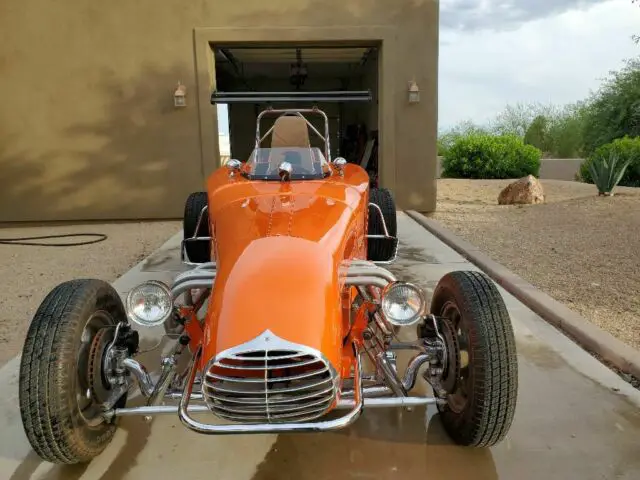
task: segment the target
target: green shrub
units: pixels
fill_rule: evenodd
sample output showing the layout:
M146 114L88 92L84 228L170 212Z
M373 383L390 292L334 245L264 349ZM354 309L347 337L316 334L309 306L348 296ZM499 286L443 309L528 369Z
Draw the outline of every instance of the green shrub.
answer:
M590 165L598 159L604 158L608 159L613 155L617 157L619 164L625 164L628 160L629 165L619 183L620 186L625 186L640 187L640 137L626 137L617 139L610 143L605 144L597 148L580 166L580 178L583 182L590 183L594 183Z
M442 178L496 179L520 178L529 175L538 176L540 167L542 152L538 149L530 145L525 145L522 139L514 135L501 135L497 136L479 133L473 133L459 138L450 146L442 160Z

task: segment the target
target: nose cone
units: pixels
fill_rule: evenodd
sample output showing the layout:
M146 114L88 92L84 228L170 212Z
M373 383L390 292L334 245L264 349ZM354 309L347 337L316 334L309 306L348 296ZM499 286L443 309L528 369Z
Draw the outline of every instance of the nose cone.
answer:
M313 348L321 352L335 366L339 365L341 346L341 308L339 278L334 257L331 252L316 242L297 237L271 236L258 239L249 244L228 272L220 271L212 297L204 334L204 362L224 350L252 340L268 330L284 340Z

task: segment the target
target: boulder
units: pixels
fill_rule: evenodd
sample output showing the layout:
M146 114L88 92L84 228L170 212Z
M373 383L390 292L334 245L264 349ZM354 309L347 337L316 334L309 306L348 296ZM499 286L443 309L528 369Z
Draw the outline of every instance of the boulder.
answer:
M498 197L498 202L500 205L521 204L535 204L544 203L545 197L542 185L538 179L531 175L529 175L510 184L502 190Z

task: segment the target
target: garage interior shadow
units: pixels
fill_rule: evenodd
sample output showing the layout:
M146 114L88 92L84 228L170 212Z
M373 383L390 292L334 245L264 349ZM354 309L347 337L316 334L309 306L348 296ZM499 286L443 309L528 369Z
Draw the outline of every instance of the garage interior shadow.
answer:
M270 107L277 109L298 108L311 109L316 107L328 115L331 157L342 156L350 162L362 164L373 180L378 176L378 96L380 59L379 42L335 42L276 42L267 44L233 43L211 45L215 63L216 87L216 102L227 106L229 122L229 137L231 157L241 160L249 158L255 145L256 121L259 113ZM320 134L324 136L324 120L319 114L305 113L307 119ZM276 116L270 114L260 121L260 131L263 136L273 126ZM310 130L311 146L319 148L324 154L324 140ZM282 97L299 98L299 94L305 94L305 100L282 101ZM267 136L261 146L269 147L271 137ZM358 95L368 91L369 97Z

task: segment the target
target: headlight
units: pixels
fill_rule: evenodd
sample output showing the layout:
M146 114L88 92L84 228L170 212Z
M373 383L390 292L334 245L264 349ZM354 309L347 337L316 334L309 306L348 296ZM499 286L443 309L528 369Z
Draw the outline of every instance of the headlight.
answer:
M132 321L142 326L151 327L157 326L162 324L169 318L172 313L173 304L170 289L163 283L159 281L147 281L133 288L127 295L126 304L127 314Z
M425 298L421 289L412 284L404 282L395 282L390 284L383 290L381 304L382 310L387 320L394 325L399 326L407 326L419 321L423 314L426 304Z

